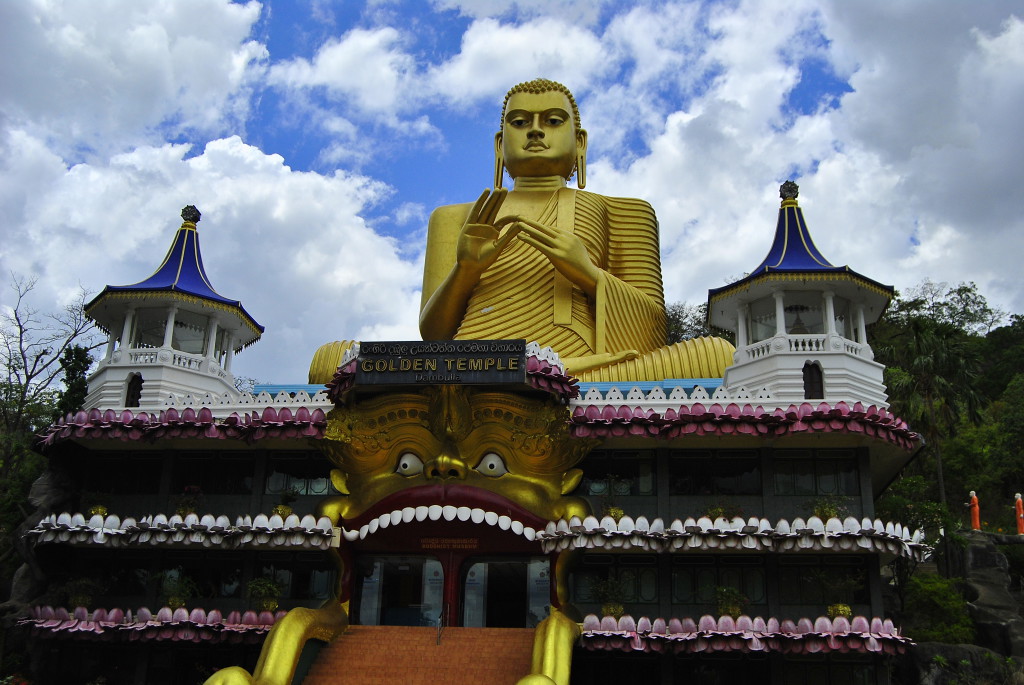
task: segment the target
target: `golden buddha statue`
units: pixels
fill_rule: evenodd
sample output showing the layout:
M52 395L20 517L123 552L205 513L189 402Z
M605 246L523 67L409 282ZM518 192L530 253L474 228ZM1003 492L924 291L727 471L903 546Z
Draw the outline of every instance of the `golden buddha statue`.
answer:
M608 197L585 191L587 132L581 128L577 104L566 86L543 78L515 85L505 97L500 131L495 135L494 190L484 191L476 202L438 207L431 215L428 227L420 321L422 339L527 339L555 349L571 374L584 381L647 381L671 378L718 378L732 361L733 345L719 338L701 338L665 346L665 315L657 220L651 205L640 199ZM326 344L318 350L310 367L310 383L328 383L351 340ZM513 180L512 190L502 188L505 170ZM575 173L580 191L565 186Z
M431 214L428 231L420 323L423 339L476 339L525 338L558 351L569 372L586 381L660 380L665 378L720 377L732 359L733 347L724 340L709 337L665 347L665 310L662 286L657 219L650 205L639 199L606 197L585 191L587 132L581 128L578 109L572 94L560 83L539 79L512 87L504 102L501 130L495 136L495 189L482 193L475 203L441 206ZM506 168L514 183L512 190L501 188ZM565 187L575 172L580 191Z

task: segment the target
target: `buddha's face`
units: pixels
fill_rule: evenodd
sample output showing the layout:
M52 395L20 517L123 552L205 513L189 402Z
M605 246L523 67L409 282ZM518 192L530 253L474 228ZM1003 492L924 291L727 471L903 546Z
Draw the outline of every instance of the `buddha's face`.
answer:
M557 90L541 93L514 93L508 100L503 119L503 130L496 135L495 144L503 156L506 168L512 178L557 175L567 179L572 173L577 155L586 148L586 131L576 131L572 115L572 106L566 95Z

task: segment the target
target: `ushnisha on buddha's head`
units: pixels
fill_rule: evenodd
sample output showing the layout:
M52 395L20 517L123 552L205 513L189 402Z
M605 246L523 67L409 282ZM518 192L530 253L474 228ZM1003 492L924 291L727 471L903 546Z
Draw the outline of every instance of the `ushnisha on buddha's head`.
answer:
M560 177L567 180L576 172L579 188L585 187L585 159L587 144L587 132L581 128L578 107L570 91L562 84L545 79L535 79L514 86L506 96L502 112L501 129L495 136L495 188L501 188L505 168L513 179L521 177Z

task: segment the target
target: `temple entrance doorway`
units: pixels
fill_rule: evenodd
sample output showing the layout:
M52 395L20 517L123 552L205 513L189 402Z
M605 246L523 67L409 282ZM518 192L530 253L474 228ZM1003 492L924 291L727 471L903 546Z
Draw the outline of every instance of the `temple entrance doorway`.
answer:
M547 616L550 602L549 561L546 557L516 558L477 558L468 559L463 568L462 620L461 625L465 627L502 627L513 628L534 627Z
M451 551L440 551L438 555L367 555L356 560L353 578L351 616L355 624L372 625L437 626L440 619L445 625L469 627L534 627L547 616L550 602L550 563L548 557L479 557Z

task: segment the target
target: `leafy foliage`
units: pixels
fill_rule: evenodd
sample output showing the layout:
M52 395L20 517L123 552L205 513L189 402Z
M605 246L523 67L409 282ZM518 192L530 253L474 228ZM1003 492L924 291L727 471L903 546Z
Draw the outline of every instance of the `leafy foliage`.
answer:
M77 411L84 406L88 390L87 373L93 361L88 348L81 345L75 344L66 348L60 358L60 365L65 389L57 401L54 420L58 420L69 413Z
M5 585L20 562L14 555L13 536L18 525L29 512L27 496L32 483L45 467L45 460L31 449L35 435L51 423L60 402L81 404L84 399L85 374L89 363L89 350L93 348L93 324L84 314L85 292L57 314L41 314L28 303L35 281L14 278L10 286L15 294L13 306L0 312L0 362L3 374L0 378L0 585ZM55 388L66 375L70 385L63 394Z
M952 644L970 644L974 638L974 631L965 600L958 589L958 579L945 578L935 575L925 575L911 578L908 585L904 617L904 632L916 641L942 642Z
M730 331L714 328L708 322L707 302L696 304L685 302L675 302L666 306L667 327L666 332L666 344L672 344L693 338L713 336L722 337L735 344L734 334Z
M935 474L938 500L944 504L947 500L943 454L944 441L954 436L961 423L972 425L980 422L983 399L978 389L982 374L980 329L991 328L1004 314L992 309L973 283L959 285L952 288L926 281L911 291L908 298L897 297L884 318L874 328L875 347L879 360L886 365L885 380L892 405L896 412L925 437L926 446L918 460Z

